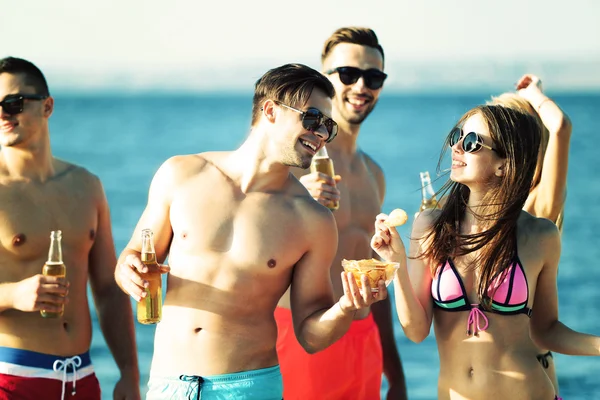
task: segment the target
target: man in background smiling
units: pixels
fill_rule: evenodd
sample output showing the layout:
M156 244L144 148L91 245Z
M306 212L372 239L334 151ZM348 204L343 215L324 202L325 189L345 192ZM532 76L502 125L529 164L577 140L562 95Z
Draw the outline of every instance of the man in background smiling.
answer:
M385 193L385 182L382 169L374 160L357 147L357 140L362 123L375 107L387 75L383 72L384 52L373 29L357 27L345 27L337 30L326 40L322 53L322 70L335 87L332 116L339 126L339 133L335 141L327 145L327 151L334 164L337 178L316 172L306 175L304 170L293 171L316 200L326 206L339 201L339 208L333 212L337 223L339 242L338 249L330 272L336 298L343 294L340 276L342 259L362 259L374 257L369 243L374 230L374 218L380 213ZM289 292L281 299L275 315L278 326L278 352L284 384L284 398L288 400L309 398L371 400L380 397L382 371L390 383L387 399L406 399L406 391L403 370L393 335L391 307L389 299L374 304L371 308L358 311L348 332L334 344L321 352L311 355L304 352L294 337L289 302Z
M50 95L47 83L41 71L29 61L12 57L0 59L0 366L0 400L11 399L32 400L70 398L92 400L101 400L101 391L89 355L92 333L92 326L87 293L88 281L95 303L100 327L120 372L120 378L113 391L113 399L140 400L138 366L131 306L127 296L121 293L113 278L116 260L108 205L100 179L83 168L54 157L50 145L49 119L54 111L54 100ZM66 277L47 276L41 274L50 247L50 231L62 230L62 254L66 269ZM44 318L39 314L41 310L63 314L54 318Z

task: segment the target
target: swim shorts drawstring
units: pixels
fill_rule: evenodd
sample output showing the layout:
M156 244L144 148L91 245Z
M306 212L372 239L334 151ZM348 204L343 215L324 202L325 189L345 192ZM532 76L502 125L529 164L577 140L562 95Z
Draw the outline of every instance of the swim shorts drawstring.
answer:
M62 384L62 389L61 400L64 400L65 391L65 387L67 380L67 370L69 366L73 368L73 382L72 395L76 394L77 368L81 366L82 362L81 358L78 356L72 356L74 357L67 358L63 360L56 360L53 365L53 371L58 372L63 371Z
M190 383L186 392L186 396L187 396L189 400L195 400L191 398L193 394L194 387L193 386L194 382L196 384L195 388L197 389L197 393L196 400L201 400L201 389L200 385L205 381L202 377L194 375L180 375L179 379L186 382L190 382Z

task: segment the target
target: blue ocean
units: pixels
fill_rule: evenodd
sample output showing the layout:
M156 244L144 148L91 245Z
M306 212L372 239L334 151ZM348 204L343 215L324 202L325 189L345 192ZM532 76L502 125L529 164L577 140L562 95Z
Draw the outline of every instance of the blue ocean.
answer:
M150 181L159 166L170 156L214 150L230 150L239 146L248 134L252 94L178 95L156 93L147 95L61 94L56 96L56 108L51 120L51 141L55 155L82 165L99 176L104 184L111 210L115 244L118 254L124 248L145 205ZM597 173L600 169L600 154L595 145L599 127L600 94L571 94L553 96L570 117L574 127L571 146L562 252L558 281L560 320L575 330L600 335L600 242L593 230L600 225L600 192ZM387 176L387 194L383 210L388 212L397 207L416 212L420 202L420 171L430 170L436 189L445 181L446 176L436 177L436 167L444 137L464 112L489 98L491 93L454 95L393 95L384 92L375 110L363 125L358 144L379 162ZM433 332L422 344L414 344L405 338L395 317L396 342L401 353L410 399L435 399L439 362ZM556 355L561 394L566 400L600 398L600 358ZM112 390L120 374L105 343L93 310L94 331L91 354L103 392L103 399L112 399ZM154 327L136 324L142 390L145 394L153 347ZM410 233L408 223L400 230L405 239Z

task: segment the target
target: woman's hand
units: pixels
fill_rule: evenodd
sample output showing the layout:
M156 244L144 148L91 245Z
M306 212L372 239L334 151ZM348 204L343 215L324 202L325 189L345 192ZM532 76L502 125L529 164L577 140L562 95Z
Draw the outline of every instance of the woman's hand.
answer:
M388 216L382 213L377 215L375 223L375 233L371 240L371 247L382 259L393 262L405 261L406 255L405 247L395 227L389 227L384 223Z
M531 74L527 74L522 76L516 84L517 94L522 97L529 102L537 109L536 104L537 106L536 99L539 103L539 98L544 97L543 93L542 82L540 78L535 75Z

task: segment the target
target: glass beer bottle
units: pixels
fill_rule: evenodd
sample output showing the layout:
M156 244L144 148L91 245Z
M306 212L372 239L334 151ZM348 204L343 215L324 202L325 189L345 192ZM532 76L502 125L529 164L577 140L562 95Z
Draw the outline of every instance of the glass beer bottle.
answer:
M422 189L422 200L419 211L420 213L426 209L433 208L438 208L438 202L435 195L435 192L432 185L428 170L424 172L420 172L420 176Z
M50 236L51 240L47 261L43 267L42 274L47 276L66 277L66 268L63 262L62 255L61 241L62 235L61 230L52 231ZM62 316L64 312L64 304L59 312L52 311L40 310L41 316L45 318L57 318Z
M310 168L311 173L320 172L327 175L331 177L335 176L333 161L329 157L326 148L322 147L313 158ZM337 210L339 207L339 201L329 203L327 207L331 210Z
M141 260L148 269L148 272L140 274L142 278L150 284L145 288L146 296L141 299L137 305L137 318L140 323L145 324L154 324L160 322L162 315L162 280L157 261L153 240L153 233L150 229L142 229L142 243Z

